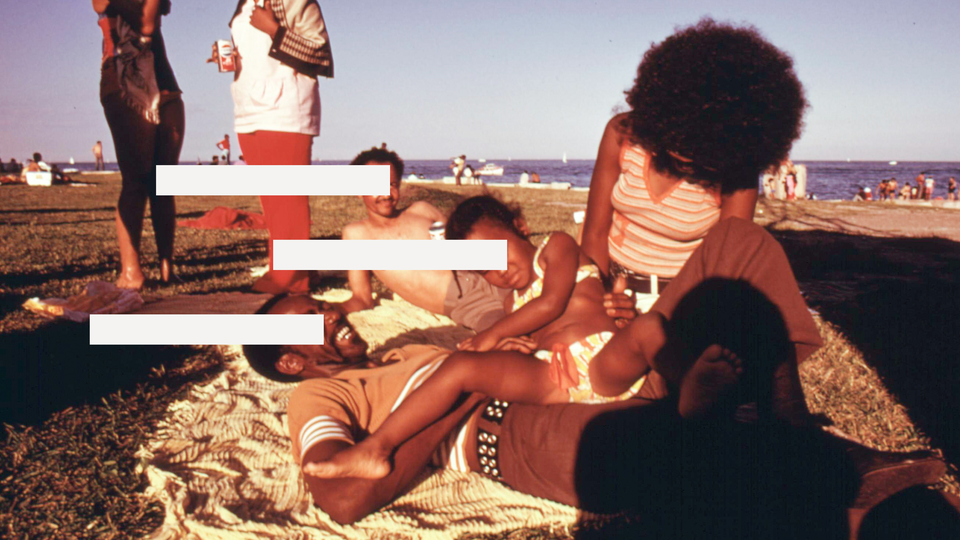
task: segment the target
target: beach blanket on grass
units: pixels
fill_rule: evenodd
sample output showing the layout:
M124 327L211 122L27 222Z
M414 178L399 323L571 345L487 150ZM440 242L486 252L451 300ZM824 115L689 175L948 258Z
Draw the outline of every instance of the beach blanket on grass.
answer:
M262 214L226 207L215 207L197 219L181 220L177 222L177 226L201 229L224 229L228 230L241 229L267 229L265 218Z
M224 348L229 360L224 372L207 384L193 388L187 398L171 405L166 421L139 454L150 485L145 495L161 501L165 508L165 522L148 539L199 539L456 538L467 533L497 533L527 527L562 529L600 519L570 507L518 493L498 483L475 474L440 471L425 474L416 487L384 509L351 526L340 526L314 505L291 452L286 422L286 406L294 385L276 383L260 377L249 368L238 346ZM385 300L376 309L350 314L350 320L371 346L371 356L380 356L390 349L410 343L433 344L450 348L472 333L444 317L429 313L401 300ZM350 295L347 290L323 296L327 301L342 301Z

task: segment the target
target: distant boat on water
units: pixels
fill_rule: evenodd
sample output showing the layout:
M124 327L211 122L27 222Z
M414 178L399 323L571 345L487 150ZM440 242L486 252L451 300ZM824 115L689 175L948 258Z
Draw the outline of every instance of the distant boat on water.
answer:
M890 160L889 165L894 166L898 164L898 162L896 161L891 161Z
M562 157L562 161L565 165L568 162L567 157L567 156L566 152L564 152Z
M475 172L479 175L494 176L502 176L504 172L504 168L500 166L493 163L488 163L481 168Z
M71 156L68 161L70 165L74 165L75 163L75 161L73 157Z
M478 161L480 163L486 163L487 160L484 158L479 158Z

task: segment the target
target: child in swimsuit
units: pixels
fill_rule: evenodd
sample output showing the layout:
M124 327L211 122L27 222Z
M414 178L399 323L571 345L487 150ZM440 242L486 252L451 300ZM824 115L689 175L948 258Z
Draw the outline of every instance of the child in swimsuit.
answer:
M615 401L629 398L638 392L645 379L640 379L621 395L604 398L593 392L588 375L588 364L618 329L602 305L604 292L599 271L570 236L564 233L551 234L537 247L528 240L529 229L518 213L493 197L481 195L462 202L447 221L446 239L506 240L507 246L507 269L481 272L492 285L516 291L505 302L508 315L486 330L463 342L419 388L403 401L380 428L356 446L338 453L328 461L305 465L304 472L315 476L380 478L391 472L390 457L396 447L447 412L464 393L477 392L508 402L515 401L532 404Z

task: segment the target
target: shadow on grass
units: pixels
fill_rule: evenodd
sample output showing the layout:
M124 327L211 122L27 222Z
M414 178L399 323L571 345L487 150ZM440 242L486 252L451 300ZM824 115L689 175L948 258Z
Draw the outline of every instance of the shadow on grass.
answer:
M42 285L56 281L74 280L88 276L114 272L118 267L118 262L105 262L97 264L68 265L53 271L44 271L19 274L7 274L0 276L6 286L15 290L33 286Z
M170 367L197 353L196 349L189 347L131 346L90 346L89 341L89 325L63 321L54 321L35 331L0 334L0 348L4 353L0 391L0 420L5 423L38 425L55 412L85 403L96 404L106 395L122 390L130 390L138 383L147 381L151 368Z
M942 448L948 461L960 463L960 378L960 254L960 243L938 238L879 238L827 232L771 231L784 246L802 288L837 282L854 283L853 289L848 295L811 302L825 320L837 325L852 344L863 352L865 360L876 369L886 387L906 409L918 428L931 438L934 446Z
M81 207L53 208L39 208L35 209L31 208L7 209L0 209L0 214L15 214L19 213L28 214L45 214L68 213L78 212L87 213L102 211L114 211L117 206L106 206L102 207L91 208Z

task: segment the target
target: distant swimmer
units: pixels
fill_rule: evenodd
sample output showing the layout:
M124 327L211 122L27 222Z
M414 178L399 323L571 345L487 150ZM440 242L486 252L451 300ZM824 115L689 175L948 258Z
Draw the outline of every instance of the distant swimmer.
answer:
M92 148L92 152L95 158L96 165L95 168L96 171L100 171L105 170L102 152L102 144L99 139Z
M958 185L956 180L954 177L950 177L948 181L948 195L947 200L953 201L957 200L957 194L956 196Z

